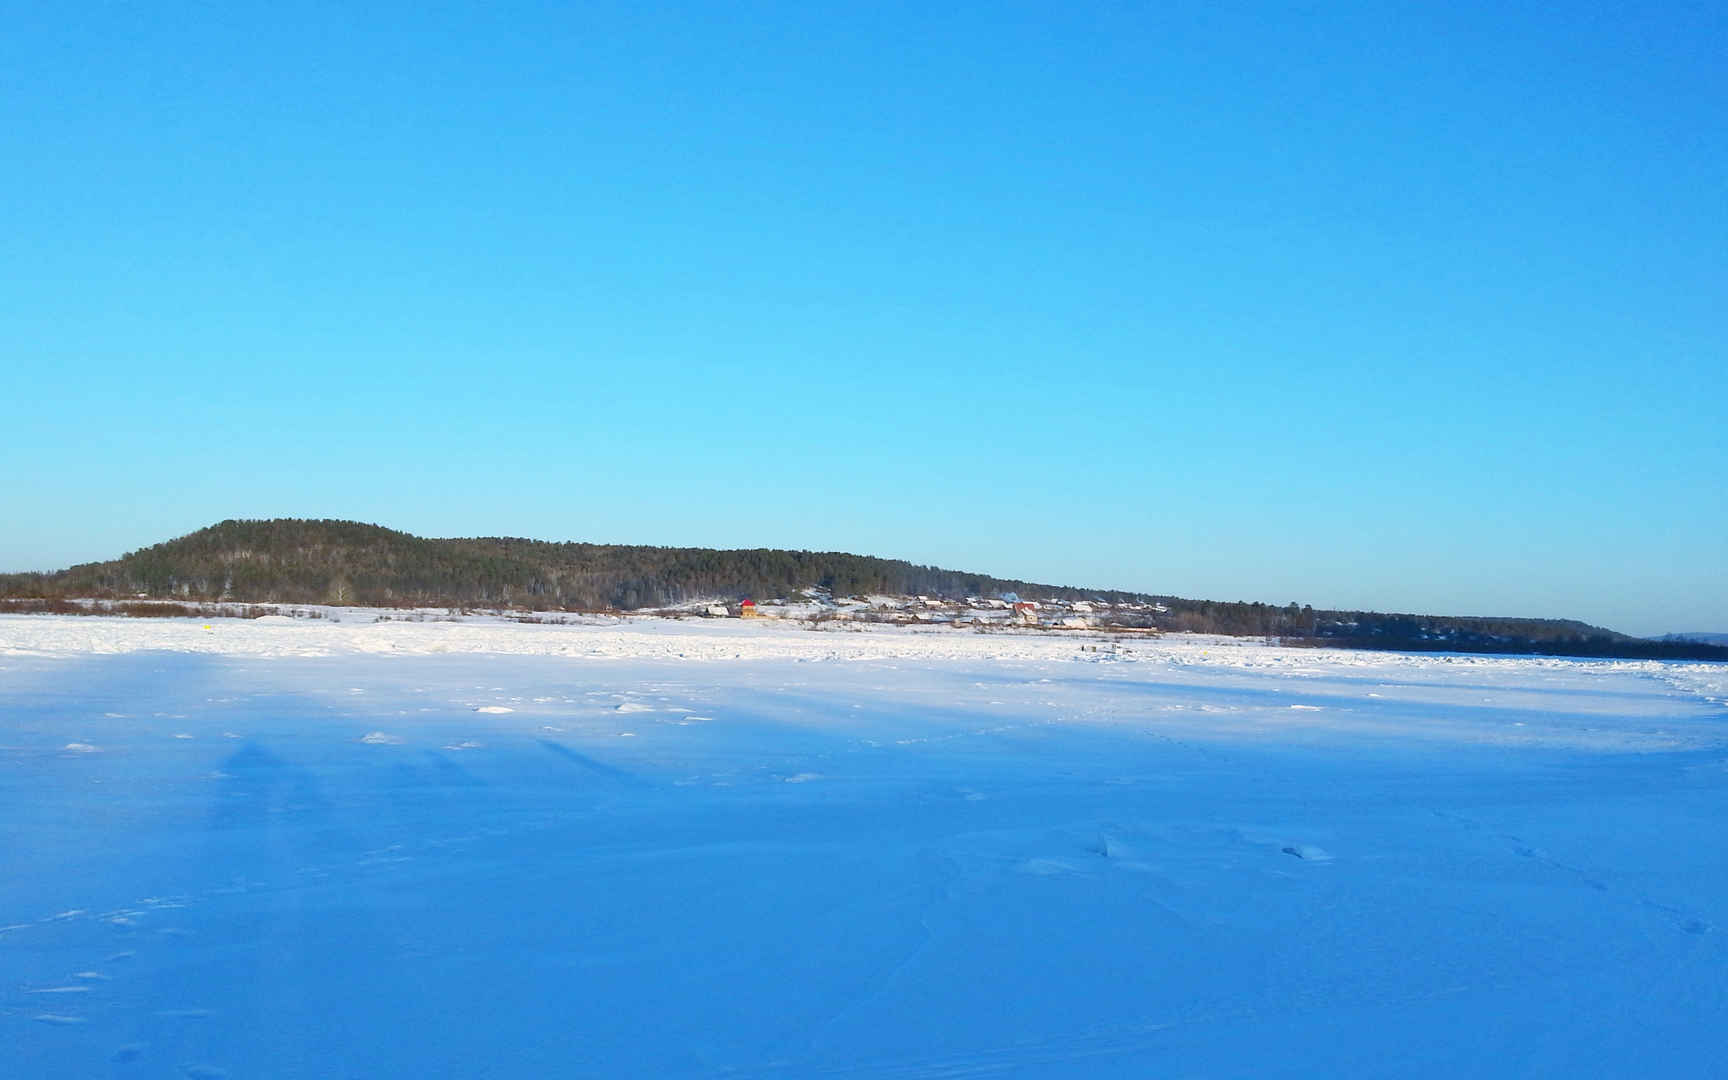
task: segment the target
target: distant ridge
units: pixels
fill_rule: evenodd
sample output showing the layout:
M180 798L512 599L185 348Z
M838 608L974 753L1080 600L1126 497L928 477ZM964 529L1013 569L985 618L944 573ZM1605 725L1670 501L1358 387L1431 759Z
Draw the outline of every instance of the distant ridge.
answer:
M663 607L697 600L780 597L806 587L820 587L839 595L864 594L974 596L1023 591L1053 598L1127 600L1137 594L1038 584L848 553L760 549L725 550L544 541L505 537L430 539L372 524L344 520L270 519L226 521L106 562L84 564L50 574L0 575L0 595L133 596L206 600L413 606L512 606L540 610L555 608L632 610Z
M1690 643L1728 646L1728 632L1690 632L1686 633L1673 633L1650 639L1661 642L1669 642Z
M0 597L59 599L81 597L412 607L504 607L531 610L642 610L706 600L785 597L816 588L835 596L874 595L993 598L1006 594L1048 601L1093 601L1158 611L1156 618L1134 616L1163 630L1271 637L1290 643L1380 649L1728 660L1728 648L1686 637L1657 641L1639 639L1574 620L1467 617L1317 610L1307 606L1197 600L1161 595L1035 583L849 553L758 548L733 550L542 541L507 537L428 539L369 523L321 519L229 520L117 558L49 573L0 574Z

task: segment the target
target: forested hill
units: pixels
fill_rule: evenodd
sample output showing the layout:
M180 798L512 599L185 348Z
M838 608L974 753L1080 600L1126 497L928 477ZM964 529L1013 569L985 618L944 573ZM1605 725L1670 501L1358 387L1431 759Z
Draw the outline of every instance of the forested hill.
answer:
M846 553L759 549L730 550L547 542L515 538L428 539L370 524L329 520L231 520L106 562L86 564L53 573L0 575L0 598L136 598L263 603L597 610L660 608L697 600L789 597L815 585L838 597L874 594L947 598L1017 596L1044 601L1103 601L1108 625L1279 638L1289 642L1364 648L1728 660L1728 648L1705 643L1643 641L1577 621L1391 614L1317 610L1305 606L1213 601L1032 583Z
M0 575L0 595L150 597L261 602L420 606L513 606L534 609L631 609L661 607L707 598L781 598L811 585L840 594L975 596L1014 592L1053 598L1131 600L1134 594L1043 585L847 553L757 549L731 550L547 542L515 538L428 539L374 525L332 520L230 520L111 561L77 566L57 573Z

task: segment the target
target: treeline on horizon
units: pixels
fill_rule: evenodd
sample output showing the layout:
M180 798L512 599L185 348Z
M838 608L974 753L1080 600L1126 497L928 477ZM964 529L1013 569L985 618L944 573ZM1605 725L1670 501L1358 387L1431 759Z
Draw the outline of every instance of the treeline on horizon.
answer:
M1313 609L1296 603L1282 607L1260 603L1199 601L1176 598L1159 598L1171 611L1157 620L1160 630L1262 637L1288 645L1405 651L1664 659L1728 660L1728 648L1695 642L1641 639L1574 620L1502 617L1444 616Z
M838 595L990 596L1024 592L1054 599L1129 601L1137 594L1043 585L847 553L762 549L725 550L544 541L501 537L429 539L371 524L329 520L229 520L107 562L84 564L54 573L0 575L0 596L150 597L250 602L350 604L363 606L506 607L527 610L639 610L709 599L778 599L815 585Z
M110 560L48 573L0 574L0 598L172 599L180 601L453 608L492 607L531 611L660 609L699 600L776 599L818 586L835 596L922 595L947 598L1016 596L1039 600L1099 600L1114 604L1163 604L1153 623L1162 630L1274 638L1290 643L1378 649L1728 660L1728 648L1689 642L1642 640L1573 620L1437 616L1318 610L1303 605L1193 600L1170 596L1041 584L847 553L760 549L733 550L550 542L505 537L429 539L371 524L329 520L231 520Z

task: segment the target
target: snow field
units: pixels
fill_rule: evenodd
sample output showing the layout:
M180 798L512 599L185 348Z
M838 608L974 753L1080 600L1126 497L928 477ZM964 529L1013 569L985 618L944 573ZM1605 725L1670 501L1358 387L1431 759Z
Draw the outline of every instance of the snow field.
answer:
M18 1076L1269 1076L1713 1075L1723 1073L1728 911L1728 760L1721 666L1429 657L1271 649L1207 641L1139 643L1120 654L1081 652L1076 639L637 623L608 627L244 624L30 617L0 623L0 1036Z

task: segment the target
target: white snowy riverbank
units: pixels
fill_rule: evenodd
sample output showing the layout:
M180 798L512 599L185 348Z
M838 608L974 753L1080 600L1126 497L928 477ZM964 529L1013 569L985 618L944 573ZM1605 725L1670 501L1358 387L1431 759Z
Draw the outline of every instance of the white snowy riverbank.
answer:
M1206 635L1114 636L1101 632L976 630L836 624L817 630L793 621L686 620L651 617L580 617L568 624L534 624L487 616L407 620L413 613L376 614L367 609L309 609L332 614L326 618L201 619L0 615L0 656L81 655L165 651L260 657L321 657L347 654L414 655L477 653L619 659L730 660L1098 660L1103 652L1111 659L1254 669L1284 669L1300 675L1335 668L1465 667L1480 670L1583 670L1636 671L1689 679L1701 692L1728 695L1728 665L1655 661L1406 653L1268 646L1253 639Z
M635 619L607 625L12 617L0 618L0 1033L19 1076L1445 1076L1708 1075L1726 1070L1728 893L1728 671L1721 665L1434 656L1283 649L1206 638L1106 644L1095 638Z

